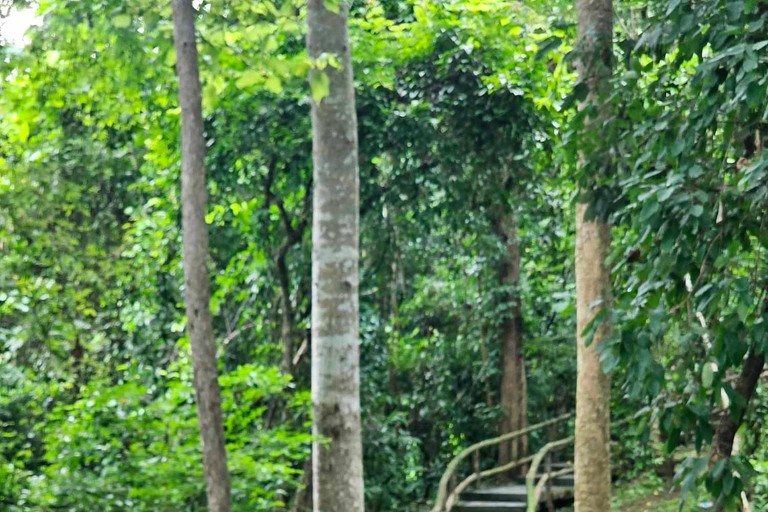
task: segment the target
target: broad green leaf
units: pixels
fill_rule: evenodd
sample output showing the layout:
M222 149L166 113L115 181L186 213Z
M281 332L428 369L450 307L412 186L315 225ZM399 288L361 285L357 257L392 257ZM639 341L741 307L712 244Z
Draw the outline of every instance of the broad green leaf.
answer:
M18 136L21 142L27 142L30 132L30 127L28 123L24 122L25 123L21 123L20 128L19 126Z
M343 0L325 0L325 8L329 11L333 13L338 14L340 13L341 1Z
M254 85L262 80L263 76L261 73L253 70L249 70L241 74L241 75L235 83L236 87L241 89L253 86Z
M115 16L112 20L112 24L117 28L125 28L129 27L131 23L131 19L130 15L126 14L120 14Z
M175 49L176 48L171 48L167 53L165 59L165 64L168 66L174 66L176 63L177 59L177 55Z
M703 206L698 204L696 204L691 207L690 212L694 217L699 217L703 214L704 210Z
M281 94L283 90L282 84L279 78L275 76L271 76L265 81L264 86L265 89L276 94Z
M313 73L310 81L311 95L314 102L319 105L325 97L329 96L330 92L330 81L328 75L323 71Z

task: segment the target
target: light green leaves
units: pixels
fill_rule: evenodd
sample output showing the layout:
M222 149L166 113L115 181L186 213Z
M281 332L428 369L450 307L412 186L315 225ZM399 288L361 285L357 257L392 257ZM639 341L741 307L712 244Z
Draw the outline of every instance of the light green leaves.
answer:
M175 65L177 61L177 55L175 49L176 48L171 48L166 54L166 56L164 61L167 66L175 66Z
M325 0L325 8L329 11L336 14L340 14L341 0Z
M281 94L283 91L282 83L279 77L274 75L270 76L265 80L262 72L252 70L248 70L240 75L235 84L237 88L242 89L248 88L258 84L263 84L264 89L275 94Z
M117 28L125 28L129 27L131 23L131 19L130 15L126 14L120 14L115 16L112 20L112 25Z
M329 96L330 92L330 81L328 76L324 71L319 71L312 74L310 80L311 95L314 102L319 105L325 97Z
M265 89L275 94L281 94L283 90L282 84L279 78L275 76L271 76L265 81L264 86Z
M248 70L241 75L238 79L235 84L237 88L241 89L245 88L250 87L260 82L262 78L262 74L254 70Z

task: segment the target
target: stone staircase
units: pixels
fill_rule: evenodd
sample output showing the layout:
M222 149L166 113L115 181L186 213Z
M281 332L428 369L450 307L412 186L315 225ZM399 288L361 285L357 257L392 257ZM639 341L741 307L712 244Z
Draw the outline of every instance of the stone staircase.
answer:
M465 491L460 494L459 501L452 507L452 512L526 512L527 508L528 497L524 478L520 478L515 483ZM552 498L556 505L563 505L571 503L573 498L573 473L553 478ZM551 465L553 472L564 468L568 465L564 463L555 463ZM542 504L540 508L546 509L546 505Z

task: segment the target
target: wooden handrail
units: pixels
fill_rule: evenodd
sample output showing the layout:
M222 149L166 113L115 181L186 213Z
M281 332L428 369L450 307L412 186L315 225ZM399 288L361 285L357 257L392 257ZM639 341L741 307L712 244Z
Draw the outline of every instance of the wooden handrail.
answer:
M449 512L455 501L448 502L449 495L448 488L450 480L454 475L459 464L466 458L483 448L497 445L531 433L551 425L563 422L573 417L574 413L568 413L526 428L476 443L465 449L452 459L440 480L437 497L432 512ZM474 473L455 488L464 485L462 489L471 483L487 476L500 473L526 463L533 458L528 458L513 462L507 465L478 473ZM451 491L451 496L459 494ZM470 478L474 479L467 482Z
M544 446L536 455L526 476L526 488L528 503L527 512L536 512L540 496L536 496L535 489L539 487L535 484L537 472L543 458L550 453L563 448L573 443L575 439L574 435L557 441L551 442ZM550 475L548 474L542 478L548 480Z
M431 512L449 512L458 500L461 493L471 484L489 476L496 475L523 465L532 462L526 477L526 488L528 499L527 512L535 512L540 500L544 485L551 487L551 479L575 471L573 466L554 472L548 467L547 474L543 476L537 484L536 475L544 457L575 442L575 437L571 436L548 443L535 456L529 456L489 470L480 471L479 457L478 453L480 449L500 444L534 432L548 426L560 423L573 417L575 413L569 413L520 430L476 443L463 450L451 460L440 480L436 501ZM456 485L456 471L460 463L471 455L476 455L473 459L473 473ZM624 425L651 411L650 407L645 407L632 416L612 424L612 428ZM452 480L451 490L449 493L449 486Z
M545 485L549 484L550 489L547 491L551 494L551 481L560 476L566 475L574 472L574 467L572 465L557 471L543 475L536 487L534 491L535 504L533 510L535 511L538 504L541 500L541 496Z
M528 502L527 512L536 512L540 501L544 485L550 482L550 493L551 491L551 480L557 477L574 472L574 466L568 467L553 473L548 469L547 474L543 475L537 485L536 478L539 467L544 457L550 453L563 448L575 442L575 436L571 436L560 440L549 443L542 448L536 455L526 476L526 490ZM651 411L651 408L645 407L632 416L621 420L612 424L611 428L623 426Z
M473 473L455 487L453 491L449 495L446 500L446 510L450 510L456 502L461 494L470 484L483 478L505 472L528 463L532 461L535 456L531 455L522 459L494 468L477 473Z

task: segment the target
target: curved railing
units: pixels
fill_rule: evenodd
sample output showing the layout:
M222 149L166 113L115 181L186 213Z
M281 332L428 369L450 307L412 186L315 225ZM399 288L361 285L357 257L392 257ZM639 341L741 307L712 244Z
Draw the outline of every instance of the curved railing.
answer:
M460 452L448 465L439 483L437 498L432 512L449 512L458 500L459 495L471 484L479 481L484 478L508 471L534 461L538 455L525 457L495 468L481 471L480 466L480 449L498 445L504 442L511 441L539 430L543 428L563 422L573 417L573 413L569 413L529 427L524 429L506 434L474 444ZM460 463L473 455L473 473L460 482L456 484L456 472Z
M546 485L547 497L550 504L550 510L554 509L551 505L552 499L552 483L555 478L574 472L574 469L572 465L552 473L552 454L556 451L564 448L574 443L574 435L560 440L551 442L544 446L536 455L529 469L526 477L527 505L527 512L536 512L540 499ZM546 473L542 474L538 483L536 483L536 479L539 467L546 456Z
M568 446L575 442L575 436L571 436L560 440L551 442L544 446L535 456L526 476L527 508L527 512L536 512L546 486L549 510L553 510L552 501L552 488L554 479L574 472L574 466L572 465L554 472L552 470L551 459L552 453ZM611 424L611 428L625 425L651 411L650 407L645 407L632 416ZM546 472L541 475L539 481L536 481L538 469L546 456Z
M460 495L469 485L489 476L495 475L531 463L526 476L527 512L536 512L545 490L550 509L553 497L553 483L556 478L574 472L573 464L552 472L552 453L574 444L575 437L571 436L548 443L535 455L522 458L499 467L481 471L479 450L513 440L546 427L566 421L574 416L574 413L568 413L533 426L474 444L460 452L448 465L440 481L436 502L431 512L449 512L456 503ZM456 474L460 463L472 455L473 458L473 472L458 484ZM612 424L612 427L618 427L626 424L649 412L651 408L645 407L632 416ZM546 462L546 471L538 475L542 462Z

